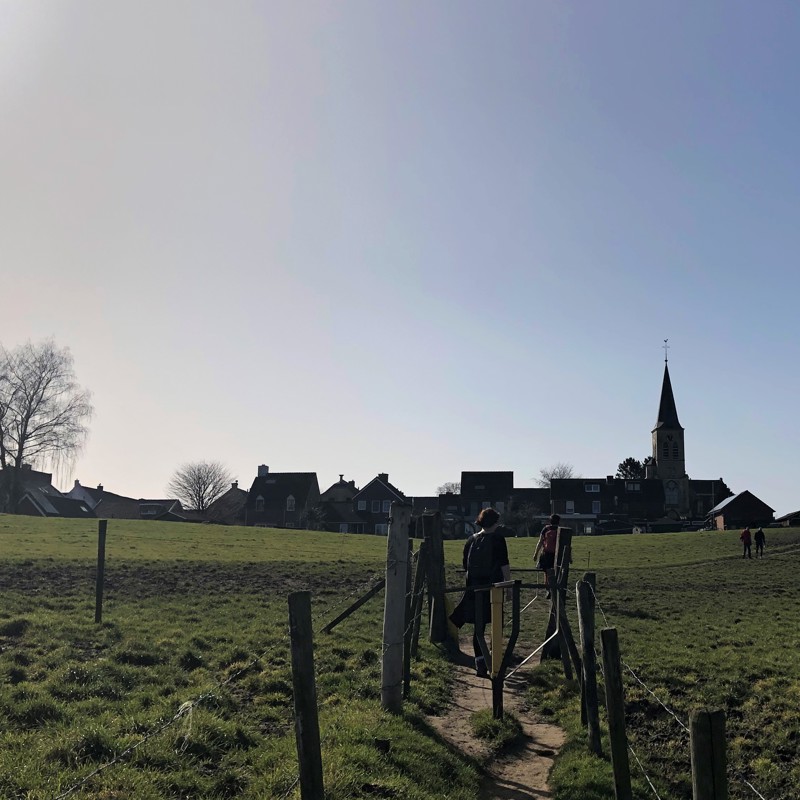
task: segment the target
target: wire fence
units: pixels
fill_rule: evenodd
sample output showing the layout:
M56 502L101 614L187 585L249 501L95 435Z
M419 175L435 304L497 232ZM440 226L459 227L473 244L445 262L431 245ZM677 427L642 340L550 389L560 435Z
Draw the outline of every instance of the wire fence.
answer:
M278 647L289 644L288 628L282 638L266 647L259 654L254 656L243 666L224 678L217 681L208 689L196 697L181 704L176 712L166 720L154 723L154 727L134 743L117 754L110 760L101 764L52 798L54 800L64 800L83 788L95 777L126 761L128 757L153 739L183 720L190 720L193 710L213 698L218 697L220 691L233 683L256 666ZM334 610L341 610L348 601L357 595L362 594L365 588L375 583L382 573L373 573L365 582L359 584L347 594L339 598ZM299 781L299 773L291 786L279 800L283 800L289 796ZM318 618L314 627L314 632L319 634L319 625L324 621ZM320 608L319 613L331 614L328 608Z
M690 729L682 720L674 710L668 706L628 663L620 659L622 665L645 691L673 718L685 735L690 734ZM581 582L590 587L595 602L595 606L599 610L607 628L618 627L611 624L599 600L594 587L591 582ZM735 771L731 770L731 775L748 788L761 800L767 799L755 788L751 782ZM639 758L629 744L629 748L657 800L661 800L651 780ZM600 655L595 649L596 657L596 662L601 675L605 678Z

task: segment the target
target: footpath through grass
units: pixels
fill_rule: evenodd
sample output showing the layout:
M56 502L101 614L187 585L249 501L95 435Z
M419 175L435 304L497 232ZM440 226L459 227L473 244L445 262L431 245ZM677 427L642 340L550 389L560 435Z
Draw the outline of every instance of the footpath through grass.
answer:
M748 782L768 800L796 800L800 795L800 659L800 611L797 576L800 559L800 530L769 530L765 559L742 560L738 531L575 538L572 583L589 568L597 573L597 630L604 626L617 627L622 660L629 742L642 766L630 755L636 797L656 797L644 777L645 771L662 800L691 797L688 725L689 712L696 707L717 707L726 710L730 797L757 798ZM610 762L588 755L585 734L579 723L577 686L565 686L559 662L550 662L535 671L531 700L535 710L553 716L568 731L569 741L551 776L558 800L599 800L613 796ZM532 547L520 539L510 543L512 561L523 565ZM568 607L576 631L574 595ZM600 675L601 703L605 696Z
M412 699L397 718L383 713L379 704L382 604L380 593L328 636L318 631L384 572L386 541L379 537L110 520L108 532L104 624L93 625L96 523L0 516L0 798L54 800L83 778L135 746L121 761L91 777L72 797L100 800L142 800L231 798L285 800L298 798L286 597L298 588L312 590L318 692L327 800L385 797L412 800L478 800L478 766L443 745L425 724L424 715L444 708L451 668L438 650L422 642L422 659L413 666ZM800 667L796 655L800 637L797 579L800 531L769 531L764 562L741 560L737 532L575 538L572 574L576 581L588 567L597 574L598 626L617 626L624 669L629 741L662 800L691 797L688 738L682 726L696 705L720 706L727 711L731 798L754 798L746 779L769 800L800 798ZM551 776L558 800L604 800L614 795L609 760L588 755L575 685L566 686L556 662L529 669L532 711L560 722L570 738ZM543 596L523 614L520 651L526 653L541 641L547 615ZM533 539L509 540L512 567L532 567ZM446 542L449 584L459 583L462 542ZM636 798L654 797L633 756ZM178 721L155 734L186 702L205 698ZM568 610L574 621L574 596Z

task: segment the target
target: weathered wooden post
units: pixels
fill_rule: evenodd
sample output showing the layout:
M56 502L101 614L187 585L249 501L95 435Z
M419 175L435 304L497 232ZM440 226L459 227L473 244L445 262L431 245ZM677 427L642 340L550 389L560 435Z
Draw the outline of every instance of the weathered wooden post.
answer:
M403 698L408 699L410 691L411 638L413 624L412 571L412 567L414 555L413 548L413 542L409 537L408 544L404 612L403 645Z
M96 592L95 623L98 624L102 622L104 584L104 573L105 551L107 527L107 520L102 519L98 521L98 542L97 559L96 582Z
M408 533L412 507L394 501L391 505L391 512L387 545L386 583L383 634L383 648L381 678L381 706L392 713L399 713L402 709L403 685L403 658L406 576L408 565Z
M594 645L595 633L595 599L594 595L595 573L587 572L576 584L576 589L583 670L582 694L583 698L583 713L588 729L589 750L598 755L602 755L597 681L596 658Z
M571 555L571 545L572 529L565 527L559 527L557 541L555 562L553 568L555 579L548 575L548 586L551 602L551 610L545 635L545 639L549 639L558 627L559 602L563 608L566 601L566 591ZM563 643L559 634L541 650L540 662L550 659L561 658L565 666L565 675L570 671L565 662L569 657L567 653L561 653ZM556 598L556 589L560 591L560 596Z
M613 772L615 793L616 800L632 800L632 793L624 710L624 699L617 633L616 628L606 628L601 631L602 653L604 668L606 701Z
M314 673L313 638L310 591L301 591L289 594L289 621L290 631L296 743L299 765L299 780L302 800L324 800L324 791L316 689Z
M437 643L446 642L449 638L448 624L445 601L445 575L444 552L440 512L426 513L422 515L424 536L428 544L427 551L427 561L428 567L427 578L430 607L430 621L429 638L431 642Z
M422 539L417 552L417 562L412 593L412 610L413 620L410 647L410 656L416 660L418 653L418 647L424 596L425 577L427 569L427 542Z
M696 709L690 715L690 738L692 777L693 800L728 800L727 767L725 735L725 713L721 710Z

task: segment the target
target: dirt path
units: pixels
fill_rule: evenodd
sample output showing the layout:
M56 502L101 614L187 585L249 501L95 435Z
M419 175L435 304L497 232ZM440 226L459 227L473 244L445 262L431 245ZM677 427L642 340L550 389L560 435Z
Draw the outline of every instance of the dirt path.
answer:
M524 739L518 746L496 758L492 757L490 749L472 734L469 721L473 712L492 707L491 680L477 677L471 667L457 665L454 689L450 708L444 716L429 718L429 722L445 740L460 750L478 759L489 770L481 788L481 800L539 800L553 797L546 782L554 758L564 741L564 732L557 726L537 720L531 710L524 705L523 697L525 680L514 676L506 681L504 696L504 710L514 712L523 727Z

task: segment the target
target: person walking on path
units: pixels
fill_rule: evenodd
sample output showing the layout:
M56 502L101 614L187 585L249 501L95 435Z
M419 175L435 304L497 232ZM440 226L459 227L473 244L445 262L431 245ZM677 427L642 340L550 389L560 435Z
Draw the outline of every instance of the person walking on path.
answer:
M486 624L490 621L491 613L490 593L488 590L476 592L469 588L511 580L511 575L506 541L499 529L499 513L490 507L481 511L476 521L481 529L466 540L463 552L463 567L466 573L466 590L461 600L450 616L450 620L459 628L466 622L474 623L473 644L476 674L480 677L487 677L489 673L480 645L480 640L483 636ZM481 603L483 625L479 626L476 621L476 606ZM511 590L507 588L507 597L511 594Z
M533 559L536 563L538 569L545 571L545 583L547 586L547 577L546 570L553 568L555 563L560 517L557 513L550 516L548 524L542 529L538 542L533 555ZM548 588L547 596L549 599L550 593Z
M757 558L763 558L764 549L765 541L765 535L761 526L755 533L754 538L756 548L756 554Z
M743 551L742 558L752 558L751 551L751 536L750 527L746 526L740 535L740 539L743 545Z

